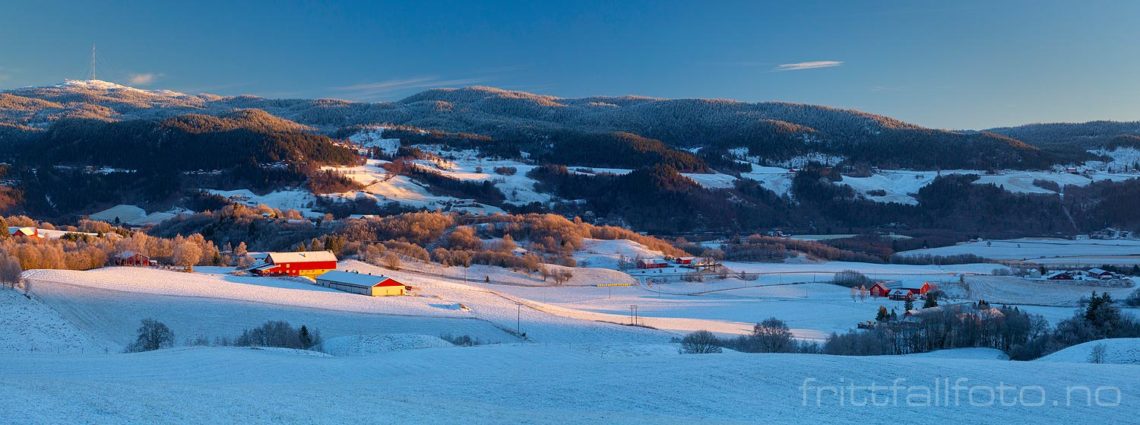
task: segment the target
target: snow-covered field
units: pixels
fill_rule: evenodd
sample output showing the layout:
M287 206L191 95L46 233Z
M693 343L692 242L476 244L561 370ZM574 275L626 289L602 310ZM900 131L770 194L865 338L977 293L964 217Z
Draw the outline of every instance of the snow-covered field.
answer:
M598 321L619 322L622 317L566 310L529 300L515 299L474 283L469 284L406 271L390 271L362 263L351 261L342 263L341 269L391 276L414 287L413 296L372 298L312 285L302 279L245 277L213 273L185 273L139 268L108 268L89 271L39 270L24 272L34 295L87 331L121 346L129 342L140 320L152 317L168 324L175 333L187 338L236 337L243 330L270 320L287 320L297 325L308 324L321 330L325 337L395 333L470 335L484 340L505 342L518 339L503 330L513 330L521 322L529 340L542 342L606 340L636 342L668 340L672 333L603 323ZM456 308L460 303L467 309Z
M1112 240L1080 239L1074 240L1046 238L1021 238L1021 239L966 242L950 246L900 252L899 255L926 255L947 256L965 254L971 254L994 260L1021 260L1047 264L1088 264L1092 266L1107 264L1140 264L1140 240Z
M574 258L579 266L597 267L613 269L617 269L619 261L623 257L630 261L636 258L659 258L664 256L663 252L652 250L636 242L621 239L612 240L585 239L583 248L574 254Z
M989 423L1084 424L1090 417L1105 423L1130 423L1134 418L1140 387L1135 366L1018 362L910 356L852 358L811 355L718 354L681 356L674 345L620 345L511 344L468 348L431 348L380 353L361 357L329 357L291 351L226 348L179 348L139 354L76 355L17 354L5 356L0 375L0 410L10 423L637 423L960 423L968 418ZM867 389L855 389L855 399L840 399L834 388L877 385L877 405L867 404ZM1099 404L1068 394L1074 385L1103 388ZM1005 393L1011 405L999 404L990 390L1000 386L1034 389L1015 401L1018 390ZM930 397L935 383L960 387L938 400ZM924 389L928 398L905 398L913 391L920 395ZM893 395L891 384L901 386L901 395Z
M1140 373L1131 363L1135 350L1110 341L1108 364L1087 364L1077 346L1038 362L1009 362L996 350L964 349L905 356L857 357L745 354L681 355L671 338L703 328L724 334L748 333L753 323L774 316L786 321L798 337L817 339L871 318L880 303L900 308L887 300L852 301L849 290L823 282L836 271L855 268L873 276L924 279L990 272L992 264L941 266L878 265L836 262L793 264L729 263L730 268L763 274L753 282L733 278L696 283L640 283L616 270L574 268L575 277L564 286L551 286L538 277L485 266L471 266L469 283L463 282L464 268L413 264L397 272L347 260L340 269L387 274L414 286L411 297L371 298L315 286L302 279L234 276L225 268L201 268L195 274L136 268L109 268L84 272L49 270L26 271L33 300L7 289L0 294L0 410L10 423L180 423L184 422L325 423L363 422L504 423L694 423L866 423L868 415L884 423L931 421L956 422L968 417L1010 422L1071 423L1090 417L1117 423L1128 422L1140 400ZM900 399L880 408L840 400L831 387L903 384L921 390L937 381L980 388L1001 385L1041 387L1048 399L1064 403L1070 385L1117 389L1108 405L1035 406L1037 393L1020 406L986 402L928 405ZM282 320L320 330L324 352L187 346L190 339L235 336L268 320ZM148 353L120 354L143 317L164 321L176 333L177 347ZM653 254L642 246L628 242L589 240L580 255L601 266L618 255ZM441 337L467 335L493 344L456 348ZM631 321L630 305L637 305L638 323L658 329L619 325ZM525 341L509 332L517 327L527 334ZM1058 301L1073 294L1040 294ZM632 286L594 286L617 281ZM1072 314L1072 307L1039 307L1057 309ZM862 401L868 390L855 390ZM1025 288L997 288L1017 292Z
M231 190L222 190L206 189L208 193L220 196L241 204L252 207L264 204L270 207L284 211L292 209L301 212L304 216L316 218L324 215L316 211L312 209L316 201L315 197L305 189L291 189L275 191L262 195L258 195L247 189Z
M1025 304L1034 305L1076 307L1079 298L1090 296L1093 291L1100 293L1109 292L1114 298L1123 299L1137 288L1110 288L1081 284L1081 281L1067 281L1030 280L1011 276L968 276L964 279L968 288L970 300L986 300L996 304Z
M1089 363L1093 349L1099 345L1104 345L1102 362L1108 364L1140 365L1140 338L1120 338L1092 341L1066 348L1037 360L1043 362Z
M106 348L68 321L63 319L60 314L37 299L28 299L14 290L0 288L0 353L38 352L65 353L101 352Z

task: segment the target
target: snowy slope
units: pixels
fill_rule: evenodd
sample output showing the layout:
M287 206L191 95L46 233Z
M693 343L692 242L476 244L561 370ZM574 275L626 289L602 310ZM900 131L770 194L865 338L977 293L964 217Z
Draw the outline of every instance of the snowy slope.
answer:
M902 256L923 255L946 256L964 254L974 254L985 258L999 260L1028 260L1037 262L1046 261L1057 263L1089 263L1095 265L1110 263L1120 263L1116 259L1140 256L1140 240L1103 240L1081 239L1076 240L1045 238L1019 238L1021 239L965 242L950 246L899 252Z
M15 290L7 289L0 289L0 353L29 352L68 353L101 352L108 347L98 342L66 320L58 313L38 300L26 298Z
M955 349L946 349L922 353L910 354L905 356L938 359L965 359L988 360L1008 360L1008 356L1000 350L992 348L957 348Z
M310 192L300 189L291 189L275 191L262 195L258 195L247 189L233 190L222 190L206 189L209 193L220 196L245 205L253 207L264 204L270 207L284 211L292 209L301 212L305 217L318 218L324 215L311 209L317 200Z
M659 258L665 255L661 252L650 249L639 243L627 240L603 240L587 238L583 240L583 248L574 254L574 258L580 266L598 267L614 269L618 269L618 262L623 256L629 260L636 258Z
M420 145L421 149L439 156L442 160L417 160L413 162L423 170L440 174L453 179L479 183L489 181L505 195L507 204L523 205L535 202L542 203L550 202L553 197L536 189L537 181L526 175L537 166L508 159L486 158L480 157L477 150L449 150L442 146ZM498 174L495 169L515 169L513 174Z
M416 208L440 209L446 207L456 211L463 211L480 214L499 213L502 209L492 206L480 204L470 200L432 194L426 186L406 176L389 174L382 166L389 161L369 159L365 165L346 167L323 167L324 170L331 170L347 177L364 186L362 190L340 193L320 195L332 199L369 199L381 204L391 202Z
M395 155L401 145L398 138L392 139L382 137L385 127L372 127L349 136L350 141L362 147L369 148L377 148L387 155Z
M290 351L225 348L189 348L137 354L93 355L7 355L0 370L0 410L11 423L522 423L551 424L584 423L755 423L778 424L829 423L961 423L969 418L983 418L986 423L1070 424L1087 422L1130 423L1134 418L1140 387L1135 366L1074 364L1058 367L1052 363L910 357L851 357L745 354L679 355L673 346L524 344L457 348L439 348L383 353L365 357L318 357ZM1052 402L1065 403L1067 385L1117 388L1121 397L1113 408L1083 402L1052 407ZM866 385L877 384L881 406L854 405L816 387ZM1005 406L987 397L985 389L999 386L1040 387L1047 406L1032 407L1039 399L1037 391L1025 396L1023 402ZM943 399L946 404L904 398L939 381L966 387ZM903 386L899 397L884 389L893 383Z
M1110 364L1140 365L1140 338L1117 338L1092 341L1066 348L1037 360L1041 362L1089 363L1091 353L1095 347L1101 345L1105 347L1103 363Z
M346 293L306 283L303 279L284 279L234 276L202 273L186 273L134 268L108 268L89 271L37 270L25 272L25 278L32 283L34 294L85 330L109 342L124 345L129 342L140 320L153 317L167 323L181 338L204 337L232 337L267 320L286 320L320 329L325 337L394 333L471 335L484 340L508 341L517 339L502 331L515 328L520 322L529 339L535 341L663 341L674 335L667 332L602 323L619 322L624 316L565 310L539 302L509 297L494 290L498 287L484 287L412 272L388 270L356 262L347 262L342 268L363 273L385 274L414 287L413 296L375 298ZM461 303L468 309L454 308Z

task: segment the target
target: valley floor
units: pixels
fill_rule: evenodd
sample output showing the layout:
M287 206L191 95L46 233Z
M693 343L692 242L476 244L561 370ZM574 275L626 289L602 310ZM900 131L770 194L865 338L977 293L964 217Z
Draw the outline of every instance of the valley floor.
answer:
M202 267L195 274L137 268L107 268L90 271L39 270L26 272L33 297L0 289L0 423L859 423L961 422L966 417L986 423L1085 423L1091 418L1108 423L1129 423L1140 403L1139 340L1118 340L1108 346L1108 364L1088 364L1089 346L1078 346L1036 362L1010 362L997 350L964 349L905 356L851 357L798 354L681 354L672 338L703 328L724 334L748 333L753 323L774 316L787 321L798 337L818 340L868 319L883 300L853 301L848 289L821 282L833 272L855 267L869 274L921 280L987 272L994 265L928 266L862 265L855 263L773 264L732 263L734 269L763 273L755 282L729 278L698 283L646 283L611 270L578 268L567 286L550 286L537 277L478 266L466 272L489 276L494 283L464 282L462 267L395 271L346 260L341 269L391 275L414 286L413 297L371 298L317 287L300 279L235 276L228 269ZM190 340L235 336L270 319L319 329L325 352L190 345ZM979 296L1010 294L1047 311L1051 322L1071 315L1081 291L1008 286L996 281L972 286ZM143 318L155 318L169 325L176 335L175 348L135 354L121 354ZM477 337L484 345L457 348L439 337L447 335ZM629 326L629 305L638 305L638 323L652 328ZM954 394L936 396L953 384L961 386ZM601 287L591 285L615 282L631 286ZM1100 398L1086 399L1085 387ZM993 391L1007 391L999 401Z

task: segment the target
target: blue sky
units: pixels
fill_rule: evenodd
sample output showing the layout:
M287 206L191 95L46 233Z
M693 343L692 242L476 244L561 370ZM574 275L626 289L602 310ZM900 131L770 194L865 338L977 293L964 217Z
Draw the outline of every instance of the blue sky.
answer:
M755 101L790 101L860 109L936 128L979 128L1035 122L1140 119L1140 1L831 1L689 1L408 1L404 2L98 1L69 2L0 0L0 88L55 84L65 79L86 79L91 43L99 49L99 78L146 88L277 97L327 97L370 101L393 100L432 87L487 85L568 97L633 94L674 98L708 97Z

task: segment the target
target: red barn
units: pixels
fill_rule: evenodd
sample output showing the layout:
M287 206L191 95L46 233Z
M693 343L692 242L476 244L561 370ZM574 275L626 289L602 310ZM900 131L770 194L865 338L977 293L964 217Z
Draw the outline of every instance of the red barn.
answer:
M42 239L45 237L39 233L39 229L35 227L9 227L8 229L9 235L13 237L20 237L30 239Z
M149 266L153 264L149 257L132 251L124 251L115 255L112 259L113 264L117 266Z
M890 286L885 282L876 282L869 290L870 295L874 297L887 297L891 290Z
M934 285L928 282L924 282L920 283L914 283L904 284L899 287L899 289L903 289L908 291L912 295L924 295L934 289Z
M1048 274L1043 277L1044 279L1049 280L1074 280L1074 273L1067 271L1057 271Z
M870 294L875 297L885 297L892 296L892 290L895 294L906 293L902 296L911 296L911 297L924 295L935 288L928 282L915 283L885 282L876 282L869 290Z
M649 269L664 268L668 266L668 264L665 260L661 259L643 259L638 261L637 266L640 269Z
M315 277L335 269L337 265L337 259L331 251L307 251L305 252L274 252L267 255L265 260L266 264L252 268L251 272L257 275L266 276L296 276Z

